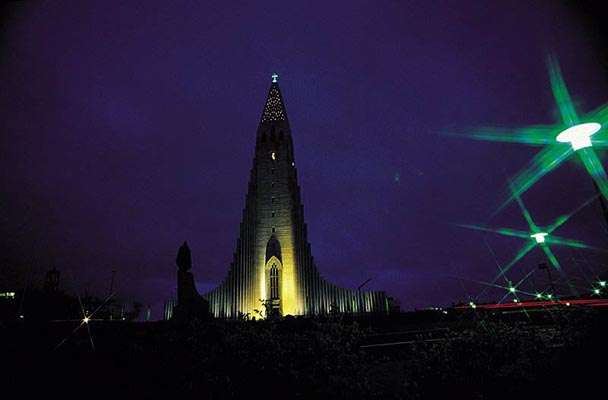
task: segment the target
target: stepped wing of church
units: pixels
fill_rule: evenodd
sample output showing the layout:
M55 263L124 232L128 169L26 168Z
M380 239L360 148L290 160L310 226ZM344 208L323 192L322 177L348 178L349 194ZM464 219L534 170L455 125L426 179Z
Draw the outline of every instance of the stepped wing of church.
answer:
M271 309L282 315L315 315L333 313L388 313L387 295L382 291L360 291L338 287L324 279L316 267L308 239L294 156L292 134L282 96L276 78L272 82L256 135L255 153L234 257L226 278L218 287L203 296L209 302L210 312L217 318L237 318L242 315L259 318L259 310L265 309L260 300L265 300Z

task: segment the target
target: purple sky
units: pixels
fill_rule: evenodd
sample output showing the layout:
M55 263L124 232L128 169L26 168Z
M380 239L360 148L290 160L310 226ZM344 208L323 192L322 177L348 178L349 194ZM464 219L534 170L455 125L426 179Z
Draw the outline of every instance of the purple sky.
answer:
M457 1L282 2L193 2L70 1L6 6L0 33L0 289L7 290L24 284L41 285L46 271L55 266L61 271L61 287L105 296L113 270L118 270L114 286L118 301L152 303L152 318L161 318L163 301L175 297L177 249L185 239L191 247L198 290L203 293L217 285L227 273L235 247L254 151L255 135L273 72L277 72L292 129L299 180L313 254L322 275L335 284L352 289L371 277L366 289L384 289L407 309L446 305L478 295L485 287L470 280L490 281L499 271L483 239L506 265L525 241L456 227L457 222L527 230L527 225L515 204L492 216L506 195L506 178L520 170L541 149L518 144L475 141L446 135L486 126L518 127L559 122L546 67L546 55L554 53L580 113L588 112L608 101L608 65L595 20L569 5L554 1ZM569 160L522 196L537 224L546 226L593 195L591 181L580 164ZM608 273L603 252L553 247L568 279L593 278ZM606 249L608 236L602 229L599 204L592 203L555 233ZM535 250L513 268L509 279L516 281L541 260ZM547 284L544 274L535 272L529 286ZM488 291L486 300L500 298L503 293Z

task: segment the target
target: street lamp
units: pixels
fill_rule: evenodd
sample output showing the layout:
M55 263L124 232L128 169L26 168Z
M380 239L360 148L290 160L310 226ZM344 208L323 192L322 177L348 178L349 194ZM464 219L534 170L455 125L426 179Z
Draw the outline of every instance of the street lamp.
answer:
M543 262L538 264L538 268L541 270L546 270L548 275L551 287L552 293L555 294L555 290L551 274L547 262L546 258L545 253L541 247L541 252L543 258ZM545 243L545 237L548 236L548 233L542 232L538 232L529 236L535 239L537 244L541 246ZM547 298L551 299L552 296Z
M545 236L546 236L549 234L547 233L540 232L529 236L535 239L537 243L544 243L545 241Z
M602 126L598 123L592 122L590 123L584 123L573 126L563 131L557 135L556 140L562 143L571 143L573 150L576 151L580 149L592 146L591 140L591 136L600 130Z

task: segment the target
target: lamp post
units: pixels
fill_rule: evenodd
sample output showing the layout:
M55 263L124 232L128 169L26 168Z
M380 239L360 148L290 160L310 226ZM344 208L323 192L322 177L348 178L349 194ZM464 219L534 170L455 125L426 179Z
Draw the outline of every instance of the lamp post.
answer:
M112 274L111 279L109 290L109 295L111 295L112 294L113 286L116 270L112 270Z
M543 258L543 262L538 264L539 270L546 270L549 278L552 294L554 298L556 295L552 277L551 275L549 266L548 266L545 254L541 246L545 243L545 237L548 236L548 233L541 232L530 235L530 237L534 238L539 246Z
M359 310L361 315L363 315L363 300L361 294L361 288L368 283L371 279L372 278L369 278L360 285L359 286L357 290L358 290L359 302Z

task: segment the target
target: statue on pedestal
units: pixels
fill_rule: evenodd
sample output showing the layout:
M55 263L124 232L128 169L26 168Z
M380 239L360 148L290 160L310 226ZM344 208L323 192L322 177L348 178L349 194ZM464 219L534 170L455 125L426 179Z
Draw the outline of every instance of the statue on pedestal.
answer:
M174 318L183 320L187 319L196 318L206 319L209 315L208 310L208 302L202 298L195 287L193 274L187 271L192 267L191 253L186 241L179 249L176 259L176 263L178 267L177 286L177 304L174 311Z

